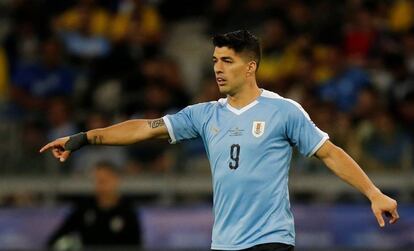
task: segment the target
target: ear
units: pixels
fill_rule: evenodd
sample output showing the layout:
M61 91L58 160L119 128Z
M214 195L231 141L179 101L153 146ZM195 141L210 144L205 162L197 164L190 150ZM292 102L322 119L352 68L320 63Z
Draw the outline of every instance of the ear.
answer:
M247 76L249 76L253 75L256 71L257 67L257 63L254 61L250 61L247 66L247 73L246 71Z

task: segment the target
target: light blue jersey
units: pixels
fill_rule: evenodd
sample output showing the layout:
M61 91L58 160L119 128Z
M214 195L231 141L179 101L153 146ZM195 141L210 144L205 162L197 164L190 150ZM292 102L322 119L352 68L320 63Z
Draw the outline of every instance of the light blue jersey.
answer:
M263 90L261 95L255 101L241 109L234 108L228 104L226 99L221 99L216 102L202 103L189 106L174 115L166 115L164 119L172 143L179 141L201 137L204 143L211 168L213 182L214 206L214 223L212 237L212 249L226 250L234 250L245 249L259 244L276 242L294 245L295 234L293 217L290 208L288 189L288 174L292 152L292 146L296 146L301 153L311 157L328 138L328 135L317 128L299 104L267 90Z

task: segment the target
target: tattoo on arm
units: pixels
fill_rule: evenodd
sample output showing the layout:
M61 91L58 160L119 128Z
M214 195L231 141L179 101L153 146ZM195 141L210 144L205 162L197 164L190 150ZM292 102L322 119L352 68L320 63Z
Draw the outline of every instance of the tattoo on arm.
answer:
M153 129L160 127L165 125L163 120L161 117L160 119L152 120L150 120L147 122L149 127Z
M95 145L99 145L103 143L103 136L101 135L97 135L93 137L91 144Z

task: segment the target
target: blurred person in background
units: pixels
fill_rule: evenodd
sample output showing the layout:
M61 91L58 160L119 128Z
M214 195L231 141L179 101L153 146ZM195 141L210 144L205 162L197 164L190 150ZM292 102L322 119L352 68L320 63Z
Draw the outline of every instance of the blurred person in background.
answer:
M110 19L110 16L107 10L103 8L94 0L79 0L76 5L70 8L54 19L52 25L54 30L62 39L69 55L71 55L74 62L87 63L93 59L105 56L110 52L111 46L110 42L108 39L109 34L107 32Z
M39 46L41 42L41 33L39 30L39 26L48 27L40 22L40 4L36 1L10 1L10 7L9 11L5 16L9 15L10 25L8 32L6 33L3 41L11 72L15 71L17 66L21 64L26 64L33 63L39 57Z
M355 107L359 93L362 89L370 85L370 79L368 73L362 68L357 66L346 64L342 57L344 56L342 51L338 47L332 46L329 49L329 53L330 67L333 73L333 76L318 87L318 95L321 100L334 103L339 111L346 112L350 112Z
M75 74L62 60L62 50L60 42L56 38L52 37L42 42L41 60L29 64L21 63L13 74L11 79L12 83L10 87L11 102L17 106L21 116L31 116L34 114L42 115L45 110L48 106L48 102L55 96L70 97L73 91L75 78Z
M333 144L326 133L317 128L308 115L299 104L267 90L258 88L256 80L256 72L260 63L261 53L260 43L257 37L245 30L239 30L214 37L213 67L219 91L227 97L216 101L197 104L188 106L176 114L168 115L158 119L140 119L130 120L108 127L57 139L45 145L40 152L51 149L53 156L63 162L69 157L72 152L86 145L127 145L151 139L170 139L171 143L202 137L209 158L213 177L213 191L214 223L211 250L271 250L286 251L294 249L295 239L293 216L290 207L287 181L293 145L305 156L315 156L321 160L338 176L355 187L370 200L372 211L380 227L385 227L383 214L390 216L389 223L393 224L399 219L396 201L385 195L375 186L355 161L340 148Z
M414 6L412 2L413 1L401 0L395 0L397 1L392 1L392 3L389 8L389 15L388 24L392 31L397 33L406 31L413 27L414 21Z
M281 13L276 16L281 16L284 14L286 15L288 20L289 31L293 37L306 35L312 28L312 18L311 9L304 0L295 0L293 1L287 1L287 4L283 7L287 9L286 13Z
M47 138L49 139L53 139L57 137L61 137L65 135L71 134L77 131L78 129L75 123L75 120L73 116L72 109L71 105L69 100L63 97L53 97L49 103L46 116L47 116L48 127Z
M110 26L110 37L115 44L120 43L124 43L129 46L136 47L141 47L142 52L152 55L157 52L163 36L162 29L162 19L156 8L145 1L139 0L122 0L118 2L117 9Z
M414 92L414 74L409 70L405 56L402 52L394 52L386 55L385 59L387 64L388 68L392 74L393 78L390 84L387 95L391 105L396 104L401 101L405 99L409 95Z
M397 108L399 121L401 121L403 126L410 135L414 143L414 92L407 95L404 100L400 101L397 105Z
M390 172L406 170L410 168L407 166L409 163L409 155L411 155L412 145L411 139L408 134L401 130L400 129L391 113L384 109L375 111L371 119L372 126L371 130L366 137L361 140L363 153L362 161L367 167L381 171L386 171Z
M120 180L119 171L116 166L108 162L98 162L94 167L92 171L95 188L95 198L76 204L61 224L50 237L47 244L55 250L62 250L63 247L73 245L75 246L70 248L80 248L75 245L80 245L85 248L104 248L113 247L138 248L141 243L140 225L134 208L130 203L122 197L119 191Z
M344 25L344 56L353 63L360 65L364 65L376 42L378 38L377 31L373 21L374 21L371 11L366 8L362 7L357 7L347 13L351 13L348 18Z
M88 30L94 35L102 36L107 33L107 27L110 19L108 11L100 6L96 0L77 0L73 6L71 6L58 16L53 19L52 22L53 28L59 31L71 32L81 30L86 25ZM88 22L86 23L84 22L85 14L89 16Z
M352 112L349 113L354 119L360 123L370 119L375 113L379 107L384 107L386 104L386 100L381 98L382 97L378 92L373 86L367 86L360 91L357 98L357 102Z
M141 72L140 68L148 60L154 57L162 54L162 44L164 36L163 23L160 15L156 7L144 1L138 0L122 0L112 2L114 11L111 15L111 21L108 25L106 38L107 37L111 45L111 49L108 54L93 60L93 65L90 70L89 90L86 92L94 91L99 88L103 81L110 79L123 82L122 87L123 103L128 103L130 99L135 100L140 98L140 95L134 95L138 94L130 87L144 85L144 80L140 78ZM123 85L126 79L132 80L131 84Z
M266 86L270 86L276 82L280 81L286 74L287 69L285 68L290 66L290 63L285 67L287 60L286 59L285 48L287 45L288 38L286 32L286 27L281 19L272 18L265 21L264 23L263 34L263 57L260 68L258 71L258 79L262 84Z

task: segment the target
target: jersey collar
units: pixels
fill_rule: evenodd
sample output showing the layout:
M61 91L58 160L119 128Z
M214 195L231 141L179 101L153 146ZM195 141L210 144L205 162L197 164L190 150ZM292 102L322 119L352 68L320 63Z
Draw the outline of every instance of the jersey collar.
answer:
M257 104L259 103L258 100L263 94L264 90L265 89L261 89L262 91L261 95L258 98L247 105L239 109L235 108L229 104L227 98L226 99L226 105L227 109L234 113L234 114L239 115L240 115L246 111L253 107Z
M240 109L239 109L232 107L228 102L226 105L227 109L229 109L229 110L237 115L239 115L243 113L256 105L258 102L259 101L255 100L249 104L245 106Z

